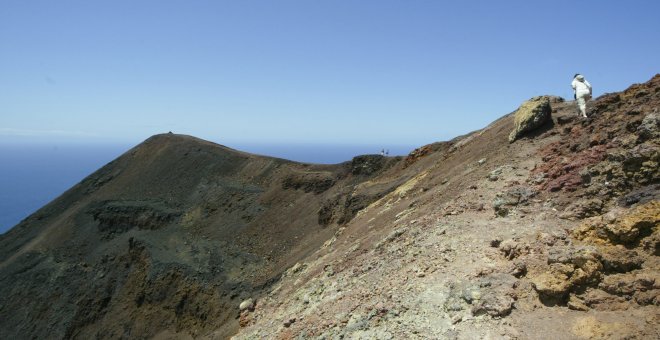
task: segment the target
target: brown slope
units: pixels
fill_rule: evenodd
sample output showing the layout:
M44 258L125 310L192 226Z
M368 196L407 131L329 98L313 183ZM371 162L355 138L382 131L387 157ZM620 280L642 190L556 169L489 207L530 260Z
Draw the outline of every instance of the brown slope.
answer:
M486 128L453 141L416 150L407 162L417 175L365 209L320 250L288 271L269 294L262 296L254 312L242 314L243 327L237 339L267 338L278 339L304 338L453 339L497 338L508 339L657 338L659 309L658 224L658 177L660 75L644 84L636 85L621 93L605 95L590 103L592 119L578 120L576 103L552 100L553 123L510 145L506 139L514 124L509 114ZM605 157L588 157L602 152L605 148ZM580 181L567 177L578 173Z
M512 145L507 142L512 120L509 114L484 129L448 142L426 146L403 161L366 156L338 166L304 165L243 154L182 136L156 136L157 143L132 161L121 158L75 188L14 229L11 236L0 240L3 249L14 249L2 254L0 284L10 293L2 296L3 315L10 315L1 326L2 335L97 337L148 337L156 334L225 337L236 329L237 303L245 297L257 297L256 312L242 314L241 323L251 326L239 336L264 338L323 335L327 337L434 338L534 337L535 333L557 338L609 334L618 329L629 329L629 334L648 335L649 306L634 306L623 314L612 311L590 313L588 317L565 310L565 300L558 301L559 307L546 306L533 287L554 244L573 243L566 234L580 223L559 218L569 203L598 194L587 189L600 181L582 182L577 190L549 190L548 182L563 175L537 170L550 163L571 164L575 161L575 146L548 156L549 145L582 138L582 133L566 134L588 126L606 127L629 116L608 103L591 122L576 121L574 103L553 102L554 124ZM633 205L652 199L658 190L639 180L649 166L633 167L627 185L604 200L597 214L604 213L622 197ZM644 100L639 116L645 120L657 106L657 86L641 85L646 94L631 90L617 108L640 106L634 99ZM506 206L508 215L496 217L491 204L510 195L527 200ZM608 137L618 141L636 134L644 122L613 130ZM268 286L287 266L300 262L272 287ZM596 100L595 108L602 107L606 97ZM592 170L601 163L589 163L583 167ZM589 173L593 180L608 172ZM588 142L583 148L590 149L601 144ZM644 265L658 268L645 256Z
M223 336L233 333L237 326L238 302L266 286L291 264L318 247L334 233L338 223L350 220L358 209L390 191L402 179L394 178L376 185L358 186L400 161L378 156L364 156L340 165L309 165L244 153L188 136L166 134L152 137L99 170L0 237L0 314L0 331L2 338L146 338L165 332L180 332L195 335L210 329L219 329ZM323 206L327 207L322 219L319 212Z

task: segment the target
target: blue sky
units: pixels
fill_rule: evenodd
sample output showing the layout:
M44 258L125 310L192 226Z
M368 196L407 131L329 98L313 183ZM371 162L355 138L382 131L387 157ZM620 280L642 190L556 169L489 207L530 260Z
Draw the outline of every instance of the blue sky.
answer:
M173 130L222 143L420 145L446 139L479 128L516 108L521 102L535 95L550 94L571 98L570 80L579 71L593 84L595 95L622 90L631 84L646 81L660 70L660 1L388 1L136 1L0 1L0 143L67 141L75 143L137 143L154 134Z

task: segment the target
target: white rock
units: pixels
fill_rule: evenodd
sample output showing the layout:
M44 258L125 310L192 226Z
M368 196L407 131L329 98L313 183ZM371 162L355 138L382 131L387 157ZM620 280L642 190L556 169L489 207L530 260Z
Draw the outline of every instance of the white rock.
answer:
M239 310L242 311L248 309L252 309L253 305L254 307L254 303L253 299L249 298L241 302L239 306Z

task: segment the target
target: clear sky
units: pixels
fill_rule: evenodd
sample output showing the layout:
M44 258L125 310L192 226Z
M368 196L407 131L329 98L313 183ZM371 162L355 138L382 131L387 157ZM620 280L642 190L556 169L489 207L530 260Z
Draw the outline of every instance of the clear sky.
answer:
M635 82L644 82L660 70L660 1L417 1L267 0L225 1L165 0L59 1L1 0L0 5L0 142L67 140L88 143L108 141L135 144L154 134L170 131L193 135L225 144L248 143L388 144L419 145L446 139L482 127L512 110L529 97L548 93L572 98L570 83L573 73L580 72L594 85L594 95L621 90Z

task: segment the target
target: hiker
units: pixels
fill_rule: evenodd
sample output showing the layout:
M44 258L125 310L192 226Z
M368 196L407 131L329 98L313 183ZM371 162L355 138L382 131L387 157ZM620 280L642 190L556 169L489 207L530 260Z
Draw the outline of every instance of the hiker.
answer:
M574 98L577 102L581 113L583 117L587 118L586 109L586 102L591 99L592 89L591 84L585 79L583 75L578 73L574 75L571 85L574 91Z

